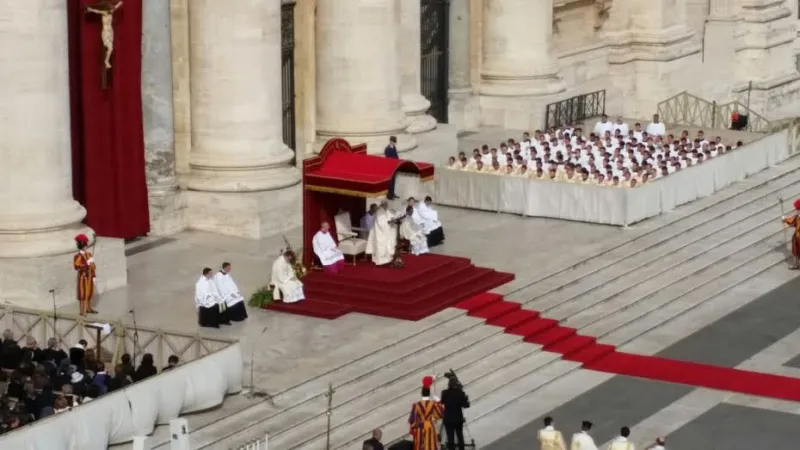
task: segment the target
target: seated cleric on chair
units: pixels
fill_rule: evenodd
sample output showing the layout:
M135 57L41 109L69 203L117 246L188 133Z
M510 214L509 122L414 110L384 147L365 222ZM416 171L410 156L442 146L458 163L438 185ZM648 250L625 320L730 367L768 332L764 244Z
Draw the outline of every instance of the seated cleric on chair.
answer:
M319 231L314 236L312 240L313 251L319 260L325 273L339 273L344 267L344 255L339 249L336 242L330 232L330 226L328 222L323 222Z

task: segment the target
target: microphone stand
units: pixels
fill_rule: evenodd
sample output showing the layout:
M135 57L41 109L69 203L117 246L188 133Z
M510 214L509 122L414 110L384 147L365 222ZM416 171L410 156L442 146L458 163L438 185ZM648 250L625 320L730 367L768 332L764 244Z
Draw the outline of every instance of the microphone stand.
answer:
M53 333L55 334L52 336L60 341L60 339L58 339L57 324L57 307L56 302L55 289L50 289L49 292L51 294L53 302Z
M251 350L250 367L250 382L248 386L243 386L249 391L244 395L248 398L262 398L266 400L271 406L275 406L274 399L272 395L265 391L260 390L255 386L254 379L254 367L255 351L255 347ZM267 329L265 326L259 337L263 336Z
M136 319L135 310L132 309L128 312L132 315L134 331L133 338L133 350L132 361L135 367L136 363L136 355L139 341L138 328Z

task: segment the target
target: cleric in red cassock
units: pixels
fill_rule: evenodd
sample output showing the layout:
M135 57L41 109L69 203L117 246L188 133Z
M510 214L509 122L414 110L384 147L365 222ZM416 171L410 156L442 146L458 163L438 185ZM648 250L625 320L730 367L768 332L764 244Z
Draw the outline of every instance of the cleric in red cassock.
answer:
M783 217L783 220L786 225L794 228L794 232L791 241L791 248L794 259L791 269L796 269L800 268L800 199L794 201L795 213L789 217Z
M439 442L434 422L443 418L444 407L437 397L431 395L431 389L434 379L430 376L423 377L422 399L413 404L409 418L410 429L410 433L413 439L413 450L438 450Z

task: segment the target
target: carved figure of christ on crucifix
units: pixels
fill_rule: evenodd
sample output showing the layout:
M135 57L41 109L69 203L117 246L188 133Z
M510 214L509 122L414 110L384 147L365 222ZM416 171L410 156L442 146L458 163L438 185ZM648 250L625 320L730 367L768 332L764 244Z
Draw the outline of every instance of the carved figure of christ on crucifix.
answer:
M104 0L95 4L87 6L85 10L86 14L95 14L100 16L102 26L101 35L101 41L105 51L103 63L103 88L107 88L107 72L112 68L111 59L114 47L114 30L113 25L114 13L122 6L123 2L121 1Z

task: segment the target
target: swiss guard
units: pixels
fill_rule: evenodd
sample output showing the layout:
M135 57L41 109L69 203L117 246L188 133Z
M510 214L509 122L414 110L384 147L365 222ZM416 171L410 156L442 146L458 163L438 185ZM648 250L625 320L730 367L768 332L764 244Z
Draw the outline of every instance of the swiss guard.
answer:
M93 309L91 303L95 288L96 266L92 253L86 249L89 247L89 238L84 234L80 234L75 237L76 245L78 250L73 259L73 265L74 269L77 273L77 299L79 303L81 317L89 314L95 314L98 312Z
M435 378L431 376L425 376L422 381L422 399L413 404L409 418L410 432L413 439L413 450L438 450L439 441L435 426L435 422L443 418L444 407L436 396L432 396L431 389Z

